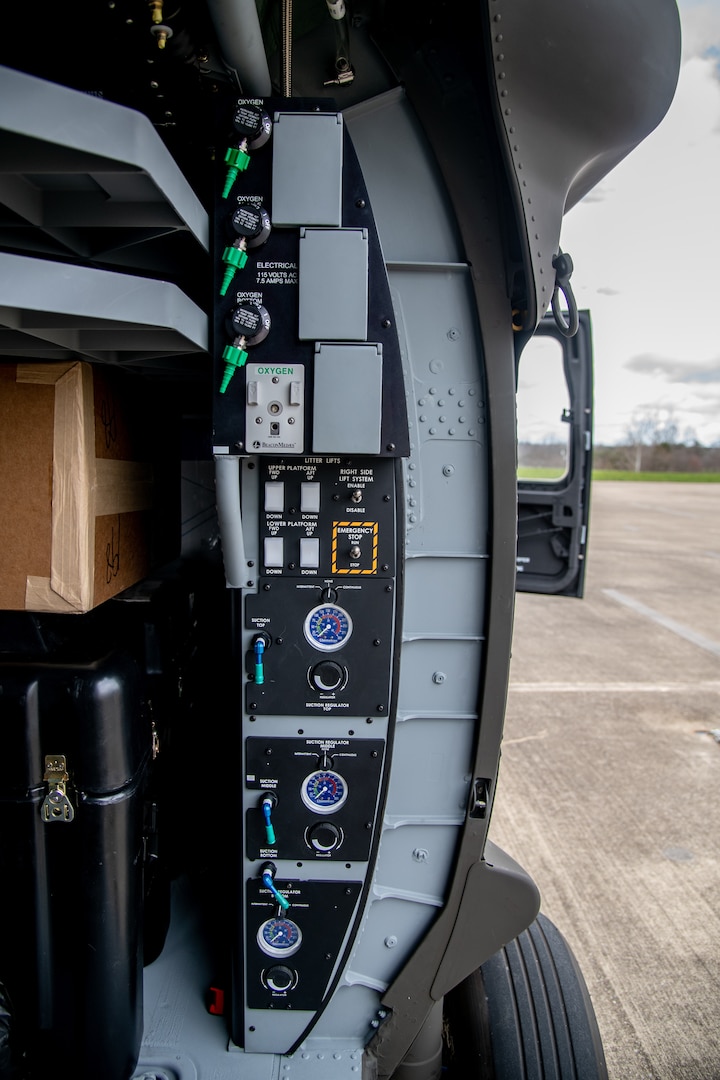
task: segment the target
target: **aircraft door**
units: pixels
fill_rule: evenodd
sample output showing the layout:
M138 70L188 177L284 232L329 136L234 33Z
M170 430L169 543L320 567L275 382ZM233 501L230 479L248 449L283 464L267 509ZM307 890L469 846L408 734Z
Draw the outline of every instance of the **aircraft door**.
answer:
M519 358L517 380L518 452L518 500L517 591L555 594L580 598L583 594L588 523L592 448L592 342L590 312L580 310L578 332L570 338L560 332L552 315L545 316Z

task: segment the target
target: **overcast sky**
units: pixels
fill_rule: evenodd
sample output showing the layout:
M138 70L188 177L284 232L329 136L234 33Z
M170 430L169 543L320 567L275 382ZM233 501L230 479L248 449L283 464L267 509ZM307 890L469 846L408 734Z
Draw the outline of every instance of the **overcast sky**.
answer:
M634 415L656 409L671 409L681 437L690 428L705 445L720 444L720 0L682 0L679 4L683 37L683 61L675 98L662 124L565 217L560 246L572 256L574 267L572 285L580 307L591 310L595 355L595 444L621 442Z

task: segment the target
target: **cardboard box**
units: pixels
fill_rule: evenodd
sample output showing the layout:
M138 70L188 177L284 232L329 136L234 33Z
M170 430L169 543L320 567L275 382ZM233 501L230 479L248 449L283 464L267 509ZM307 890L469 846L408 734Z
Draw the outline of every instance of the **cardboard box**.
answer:
M142 579L152 564L153 465L148 460L138 381L117 368L79 362L0 364L0 609L78 613L87 611Z

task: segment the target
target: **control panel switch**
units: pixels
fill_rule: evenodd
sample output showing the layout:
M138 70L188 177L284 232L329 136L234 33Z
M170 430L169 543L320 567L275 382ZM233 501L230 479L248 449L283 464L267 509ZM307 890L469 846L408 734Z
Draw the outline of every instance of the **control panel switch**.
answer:
M283 566L284 560L284 542L282 538L276 537L267 537L264 541L264 558L265 566L271 568L279 568Z
M282 513L284 509L285 493L285 484L281 481L267 481L265 484L265 496L264 507L266 512Z
M319 568L319 538L301 538L300 543L300 567L304 569Z
M301 512L306 513L319 513L320 509L320 482L307 481L301 483Z

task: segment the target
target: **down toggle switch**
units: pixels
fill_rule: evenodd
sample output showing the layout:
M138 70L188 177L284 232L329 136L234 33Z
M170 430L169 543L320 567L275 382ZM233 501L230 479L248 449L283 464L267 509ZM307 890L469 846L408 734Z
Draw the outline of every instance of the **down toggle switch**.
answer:
M343 689L347 685L348 673L345 667L334 661L326 660L315 665L309 672L309 680L311 687L321 692L330 692Z

